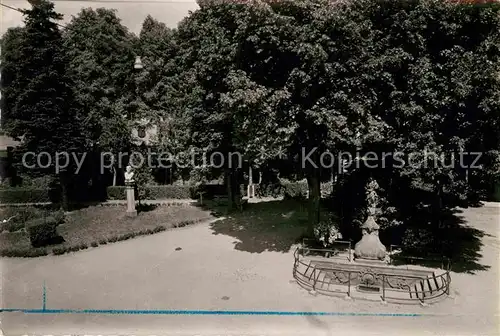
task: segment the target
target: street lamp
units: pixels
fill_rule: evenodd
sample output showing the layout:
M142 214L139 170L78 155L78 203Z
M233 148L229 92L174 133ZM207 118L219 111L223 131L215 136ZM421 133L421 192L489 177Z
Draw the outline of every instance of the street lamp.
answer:
M141 59L141 56L135 56L134 69L136 72L143 70L144 66ZM142 126L141 126L137 128L138 137L142 139L146 136L144 127ZM140 100L139 87L139 86L136 78L135 87L135 91L136 99ZM145 142L143 139L142 143L144 146Z
M134 69L137 70L141 70L143 69L143 65L141 60L141 56L136 56L134 65Z

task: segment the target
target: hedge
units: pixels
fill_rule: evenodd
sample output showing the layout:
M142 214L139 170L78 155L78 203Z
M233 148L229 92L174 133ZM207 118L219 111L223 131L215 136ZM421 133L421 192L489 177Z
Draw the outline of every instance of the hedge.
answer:
M19 207L10 207L2 207L0 210L1 215L0 220L5 219L11 219L4 223L0 223L0 232L6 230L10 232L14 232L24 228L26 222L36 219L51 216L56 216L60 222L64 221L64 212L59 211L54 214L54 212L46 207L27 206Z
M207 184L196 186L162 185L158 186L154 185L143 187L141 194L143 199L157 200L164 199L198 199L201 191L203 194L203 199L209 200L219 196L223 196L227 195L227 186L220 184ZM261 196L284 196L288 198L306 197L308 189L307 182L302 181L300 182L286 182L279 185L267 185L260 192ZM112 200L125 200L126 196L125 192L126 186L111 186L107 188L107 199ZM331 183L322 183L321 188L323 194L328 194L331 190ZM246 196L247 192L246 185L239 185L241 196ZM256 185L257 189L261 186Z
M194 196L195 198L199 198L199 193L203 191L203 198L209 200L207 199L212 199L216 197L216 196L220 196L227 195L227 186L223 184L202 184L204 185L200 185L193 189ZM242 194L245 196L246 192ZM241 185L240 187L240 192L241 190Z
M57 237L57 226L60 222L54 217L48 217L46 218L39 218L31 220L25 223L26 231L28 232L31 244L34 247L41 247L49 244L53 240Z
M308 189L308 186L306 182L294 182L290 183L283 183L282 186L282 193L285 198L291 198L306 197Z
M10 189L0 189L0 202L5 204L8 203L33 203L52 202L57 199L57 191L54 189L43 189L21 188L14 188Z
M143 193L142 198L145 199L155 200L168 199L189 199L193 197L193 193L192 189L188 186L179 186L173 185L155 186L152 185L143 187ZM111 186L107 188L107 196L108 200L126 200L126 186ZM137 193L136 196L137 199Z

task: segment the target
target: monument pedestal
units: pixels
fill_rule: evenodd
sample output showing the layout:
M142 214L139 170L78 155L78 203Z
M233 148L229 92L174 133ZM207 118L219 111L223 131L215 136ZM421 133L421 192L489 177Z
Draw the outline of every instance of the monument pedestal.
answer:
M137 211L135 208L135 191L134 184L132 183L126 183L126 190L127 208L126 213L127 217L136 217L137 215Z
M255 197L255 185L251 184L250 183L247 187L247 194L249 199Z

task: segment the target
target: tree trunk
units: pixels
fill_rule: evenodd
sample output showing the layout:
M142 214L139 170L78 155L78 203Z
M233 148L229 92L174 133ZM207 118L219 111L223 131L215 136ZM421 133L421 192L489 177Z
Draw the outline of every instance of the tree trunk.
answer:
M68 182L66 177L64 173L60 173L59 175L59 179L61 187L61 207L64 211L68 211L69 210L69 206L68 187Z
M318 170L314 170L311 174L307 179L309 192L308 207L308 224L309 222L307 235L313 235L314 231L314 227L319 223L320 219L320 201L321 197L320 186L320 178Z
M239 207L239 197L237 181L235 171L232 169L226 169L225 174L226 185L228 198L228 210L233 210Z
M115 166L113 166L113 184L111 185L116 186L117 171Z

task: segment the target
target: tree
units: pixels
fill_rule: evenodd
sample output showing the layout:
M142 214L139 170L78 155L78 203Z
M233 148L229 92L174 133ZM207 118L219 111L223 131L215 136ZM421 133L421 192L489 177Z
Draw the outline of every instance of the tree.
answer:
M2 97L1 102L2 120L1 118L2 128L5 132L9 127L9 121L11 113L11 109L16 98L19 94L18 90L22 90L22 88L11 85L17 79L19 71L18 70L22 63L20 51L21 46L23 43L23 36L25 29L24 27L17 27L15 28L9 28L2 37L1 42L1 77Z
M405 165L395 168L390 159L385 168L367 169L353 172L344 188L353 192L349 198L344 194L341 198L347 200L344 211L353 214L345 220L352 222L365 204L356 202L364 181L368 176L376 177L383 190L386 208L380 222L383 230L393 223L404 223L403 227L410 227L410 232L431 232L433 246L442 246L446 230L440 230L449 210L457 206L466 206L477 201L485 186L498 171L498 131L493 130L499 123L498 80L494 66L498 61L499 36L498 31L498 4L480 5L443 3L435 1L405 1L397 2L380 0L353 3L360 16L370 25L372 46L367 50L369 69L360 80L360 85L371 92L369 115L380 127L383 141L362 141L364 150L374 151L380 155L384 152L403 154ZM483 170L470 167L473 157L465 155L462 163L460 154L481 152L481 158L476 164L482 164ZM421 244L412 234L405 242ZM362 137L369 133L367 128L361 128ZM414 154L413 165L407 159ZM432 155L426 158L426 151Z
M283 115L283 104L286 100L286 93L281 87L268 87L260 83L257 79L262 73L257 74L249 67L251 60L246 53L252 45L252 39L258 39L255 34L263 25L268 31L279 26L279 17L271 15L269 7L262 3L248 4L224 3L220 4L205 4L179 25L178 32L178 44L179 48L178 63L185 72L179 77L195 83L191 88L186 88L183 108L186 113L186 120L190 126L190 148L205 153L208 158L214 153L222 154L224 162L222 170L227 187L230 208L237 207L239 202L239 184L243 159L252 162L258 159L264 149L270 154L278 149L278 143L286 140L279 136L268 136L283 131L275 127L277 119ZM208 174L210 169L204 169Z
M84 132L89 144L93 146L93 153L96 157L90 161L94 165L87 167L95 185L105 187L106 183L102 180L99 163L99 153L107 151L115 154L128 151L130 147L130 140L132 117L137 106L133 103L136 99L136 88L134 84L134 46L136 39L121 23L114 10L102 8L94 9L88 8L82 10L77 16L73 18L64 31L64 43L68 52L70 74L75 86L76 99L80 107L79 114L84 122ZM113 168L115 182L118 169L126 164L115 160Z
M73 177L75 166L70 164L64 171L58 171L54 161L55 155L60 152L67 153L70 157L74 154L81 155L85 149L81 133L80 124L75 107L71 81L67 73L67 52L64 47L62 37L57 25L54 21L60 20L63 16L54 11L54 5L47 1L42 1L31 9L24 11L25 19L25 29L18 35L21 42L15 59L20 63L16 67L16 76L8 85L8 92L7 109L9 113L9 135L15 138L23 137L22 144L16 150L19 165L20 169L30 175L49 175L58 176L62 190L63 200L62 204L64 208L68 208L68 185ZM27 156L25 162L20 161L26 152L33 152L39 154L45 152L51 156L51 160L42 158L38 163L33 156Z

